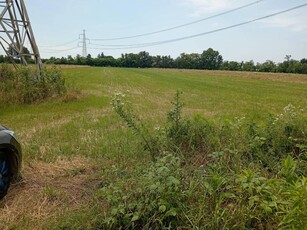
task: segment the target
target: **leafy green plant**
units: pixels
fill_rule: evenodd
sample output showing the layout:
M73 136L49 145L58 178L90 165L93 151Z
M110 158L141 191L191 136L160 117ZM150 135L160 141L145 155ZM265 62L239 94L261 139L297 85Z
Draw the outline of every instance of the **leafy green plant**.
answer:
M282 192L281 194L283 198L283 204L280 209L280 213L283 215L283 219L279 224L280 229L306 229L307 225L307 216L306 212L307 208L307 178L302 176L299 180L292 184L285 183L281 188Z
M101 195L106 198L110 207L105 220L101 225L108 229L152 228L159 229L166 227L177 227L180 214L185 208L184 203L186 197L186 193L183 186L181 176L180 159L170 154L163 157L158 158L156 162L151 163L151 166L143 171L139 177L139 179L133 186L132 190L127 191L124 183L113 183L107 187L104 188Z

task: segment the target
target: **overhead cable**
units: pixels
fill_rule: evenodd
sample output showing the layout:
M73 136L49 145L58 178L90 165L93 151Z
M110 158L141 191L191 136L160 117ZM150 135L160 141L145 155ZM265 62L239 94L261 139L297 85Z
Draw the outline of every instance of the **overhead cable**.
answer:
M135 48L139 48L153 46L169 43L180 41L203 36L210 34L227 30L245 25L250 24L254 22L269 18L289 12L302 8L307 6L307 3L305 3L285 10L274 13L254 19L236 24L229 26L205 32L192 35L178 38L161 41L155 42L144 43L128 45L120 45L125 47L109 48L105 48L87 47L90 49L97 49L102 50L100 49L110 50L114 50Z
M66 42L61 44L53 45L40 45L40 47L51 48L58 47L62 47L73 43L79 41L79 39L74 39L74 40Z
M42 49L41 48L42 52L47 53L58 53L74 50L79 48L81 47L77 46L76 47L64 49L56 50L58 49Z
M137 35L121 37L114 38L96 39L90 39L93 41L108 41L121 40L135 38L147 36L156 34L173 30L188 26L198 23L214 18L228 14L245 8L252 6L261 2L266 1L264 0L258 0L251 3L235 8L218 14L204 18L194 21L176 26L152 32Z

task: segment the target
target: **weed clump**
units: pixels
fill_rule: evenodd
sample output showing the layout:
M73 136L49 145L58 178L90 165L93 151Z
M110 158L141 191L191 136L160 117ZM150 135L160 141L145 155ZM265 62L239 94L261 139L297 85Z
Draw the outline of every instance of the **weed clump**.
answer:
M161 229L165 227L171 228L178 225L182 210L185 209L183 205L187 197L181 175L180 159L169 154L158 159L147 168L140 171L139 181L135 182L133 191L125 191L123 183L117 182L111 183L109 186L102 189L100 195L106 198L110 208L110 211L104 219L101 224L102 229ZM132 183L131 181L127 180L126 183Z
M291 105L286 106L281 114L270 116L260 122L247 117L240 117L232 121L223 121L209 120L198 113L191 118L182 117L182 110L183 104L180 100L181 94L178 90L172 103L173 107L168 114L165 127L151 131L132 111L131 104L126 102L124 95L118 94L113 98L113 108L141 140L145 151L149 152L153 161L144 167L138 177L138 181L128 179L125 183L115 182L103 188L101 195L107 199L109 207L101 226L108 229L162 229L166 228L207 229L305 229L307 225L307 182L306 178L307 168L307 124L303 109L298 109ZM134 190L129 190L126 185L132 182Z
M0 65L0 104L29 104L34 103L41 102L49 98L55 97L63 95L67 92L67 88L65 84L65 81L60 70L54 67L50 68L43 68L39 75L35 69L31 68L22 67L17 70L13 69L13 67L9 65Z
M131 128L135 134L139 137L143 145L144 150L146 150L150 152L152 160L155 161L158 156L160 151L163 151L160 149L159 141L159 137L155 135L152 135L148 128L147 128L145 124L142 123L140 119L132 110L131 105L128 101L124 101L125 97L125 94L117 93L112 100L112 104L113 108L118 115L125 121L129 128Z

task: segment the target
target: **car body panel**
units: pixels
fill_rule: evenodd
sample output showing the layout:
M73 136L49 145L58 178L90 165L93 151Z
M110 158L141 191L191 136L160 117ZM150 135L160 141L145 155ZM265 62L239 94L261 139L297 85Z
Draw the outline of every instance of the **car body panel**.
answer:
M21 166L22 158L22 154L21 147L19 143L14 135L14 132L0 125L0 152L1 152L8 155L10 166L12 179L17 179L20 175Z

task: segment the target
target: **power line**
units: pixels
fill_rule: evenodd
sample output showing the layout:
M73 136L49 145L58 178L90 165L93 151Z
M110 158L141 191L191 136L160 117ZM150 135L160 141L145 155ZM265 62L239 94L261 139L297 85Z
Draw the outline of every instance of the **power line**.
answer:
M115 38L99 39L92 39L90 40L97 41L108 41L121 40L135 38L147 36L156 34L173 30L177 29L191 25L198 23L214 18L228 14L245 8L252 6L261 2L266 1L264 0L258 0L251 3L235 8L218 14L201 19L187 23L172 27L147 33L137 35L122 37Z
M179 41L207 35L238 27L245 25L250 24L254 22L273 17L279 15L302 8L306 6L307 6L307 3L305 3L285 10L274 13L254 19L236 24L229 26L205 32L178 38L161 41L155 42L143 43L137 44L115 45L103 45L99 44L89 43L91 45L105 47L103 48L91 47L87 47L88 49L97 50L121 50L146 47L160 45ZM57 49L50 49L51 51L46 51L44 52L51 53L55 53L68 51L76 49L80 48L79 47L79 46L67 49L55 50Z
M116 44L112 45L108 45L98 44L90 42L89 45L91 45L103 47L124 47L137 46L141 44L128 44L114 45Z
M40 45L40 47L49 48L60 47L71 44L75 42L79 41L79 39L74 39L74 40L66 42L61 44L53 45Z
M229 26L209 31L192 35L178 38L161 41L155 42L143 43L130 45L120 45L126 47L108 48L101 48L89 47L89 49L97 49L102 50L100 49L110 50L114 50L136 48L141 48L146 47L159 45L169 43L185 40L198 37L223 31L249 24L258 21L272 17L279 15L302 8L306 6L307 6L307 3L305 3L285 10L274 13L264 16L254 19L236 24Z
M77 47L76 47L65 49L58 50L54 49L44 49L46 50L42 49L44 53L58 53L74 50L80 48L78 45Z

